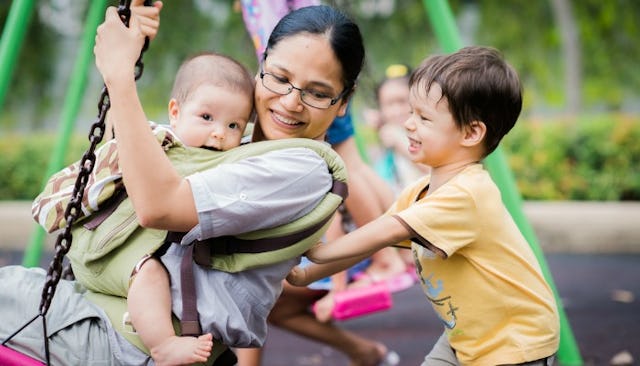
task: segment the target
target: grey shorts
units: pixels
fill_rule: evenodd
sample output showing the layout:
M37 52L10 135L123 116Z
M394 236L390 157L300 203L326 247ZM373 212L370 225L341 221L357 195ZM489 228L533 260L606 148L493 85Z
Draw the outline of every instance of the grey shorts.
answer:
M453 350L449 344L448 339L445 333L443 333L438 340L421 365L422 366L458 366L460 365ZM554 354L552 356L537 360L519 364L516 365L520 366L554 366Z
M47 325L51 363L55 365L117 365L118 361L114 357L114 353L110 346L106 326L97 309L85 299L72 282L61 280L58 285L51 305L47 313ZM19 266L0 267L0 340L4 340L39 313L40 298L45 281L46 272L38 267L29 269ZM44 344L42 318L39 317L8 342L7 346L31 357L44 361Z

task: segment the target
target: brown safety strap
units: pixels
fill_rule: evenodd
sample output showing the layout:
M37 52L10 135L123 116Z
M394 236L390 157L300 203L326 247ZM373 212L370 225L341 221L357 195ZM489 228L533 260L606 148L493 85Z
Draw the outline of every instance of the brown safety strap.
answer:
M109 200L105 202L101 208L93 214L90 217L83 225L87 230L94 230L112 214L117 208L121 202L128 197L126 190L122 189L115 192L113 196Z
M316 232L330 220L333 215L329 215L316 224L301 231L279 237L275 237L255 239L242 239L232 236L224 236L211 238L201 241L197 240L192 243L195 246L194 251L194 258L195 262L206 267L210 264L210 257L217 255L227 255L239 253L260 253L282 249L292 245L300 241ZM331 192L340 196L345 199L348 191L346 183L334 180ZM174 242L179 242L186 233L170 232L167 238Z
M197 304L197 295L195 285L195 280L193 270L193 245L189 245L186 252L183 257L181 263L180 277L182 300L182 316L180 321L181 325L181 336L194 336L196 337L202 334L202 332L198 317Z
M309 236L321 228L334 215L330 214L320 222L302 231L279 237L250 240L245 240L230 236L209 239L192 243L188 247L182 259L180 276L183 312L181 319L181 335L199 336L202 332L198 319L197 302L197 297L193 272L193 261L201 265L209 266L211 256L217 254L252 253L257 253L281 249L291 245ZM346 199L347 191L346 183L334 180L332 192ZM186 233L174 232L168 232L165 243L179 242ZM236 357L231 351L231 356Z

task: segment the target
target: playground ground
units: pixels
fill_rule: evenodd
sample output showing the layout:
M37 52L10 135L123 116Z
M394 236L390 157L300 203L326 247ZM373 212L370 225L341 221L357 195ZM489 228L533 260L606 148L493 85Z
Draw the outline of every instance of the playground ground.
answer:
M631 358L631 362L617 364L640 365L640 244L639 226L640 205L556 205L532 204L525 207L525 211L545 251L545 258L557 289L585 366L610 365L614 357ZM393 295L394 306L388 311L344 322L341 326L384 343L401 356L400 365L418 365L440 333L441 327L417 285ZM294 366L347 365L347 359L333 349L284 332L276 328L271 328L267 342L263 366ZM19 225L15 222L9 227L0 227L0 265L21 263L23 252L19 245L7 245L6 240L13 235ZM3 213L13 218L20 216L23 210L13 206L0 204L0 223L4 222ZM21 229L20 244L27 240L29 230ZM48 263L45 255L43 265Z

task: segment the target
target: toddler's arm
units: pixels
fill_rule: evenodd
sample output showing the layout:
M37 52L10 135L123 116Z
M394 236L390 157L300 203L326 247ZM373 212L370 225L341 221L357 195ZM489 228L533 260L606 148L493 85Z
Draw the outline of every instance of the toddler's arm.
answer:
M371 255L371 253L367 253L367 254L351 258L339 260L324 264L315 264L302 268L298 266L294 267L287 276L286 279L291 285L302 287L306 286L318 280L339 272L343 271L351 267L357 263L363 260Z
M356 257L360 258L364 255L370 255L376 251L385 247L393 245L410 238L412 234L397 219L391 216L385 215L331 242L324 245L317 245L308 250L305 255L312 261L319 264Z
M381 248L393 245L410 238L412 234L398 220L391 216L383 216L327 244L318 243L304 254L311 260L321 265L313 265L303 269L296 267L288 275L287 279L292 285L303 286L319 279L349 268L360 261L370 256Z

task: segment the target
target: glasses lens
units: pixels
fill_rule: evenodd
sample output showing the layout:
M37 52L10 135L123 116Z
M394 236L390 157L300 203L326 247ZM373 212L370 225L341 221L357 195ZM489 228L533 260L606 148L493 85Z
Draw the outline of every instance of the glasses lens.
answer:
M313 107L321 109L325 109L330 107L332 102L331 98L326 96L320 97L316 95L311 91L303 91L301 94L301 98L304 103Z
M264 87L275 93L282 95L288 95L293 89L297 89L291 83L282 80L269 73L262 73L262 83ZM332 105L332 101L331 97L325 96L310 90L302 90L298 89L300 92L300 99L306 104L312 107L320 109L327 109Z
M280 80L274 76L268 73L264 73L262 77L262 82L265 87L271 91L278 94L285 95L290 93L292 89L290 84L286 81L284 82Z

